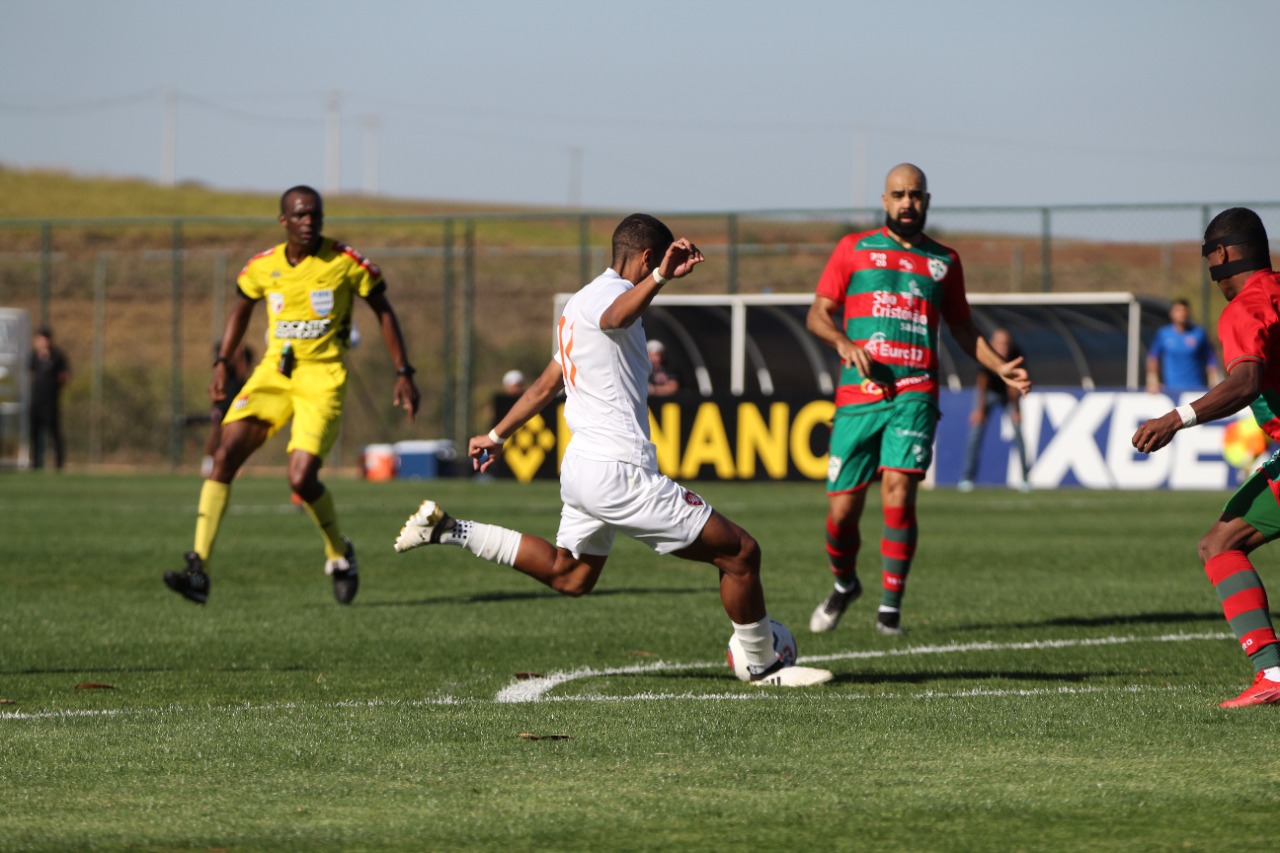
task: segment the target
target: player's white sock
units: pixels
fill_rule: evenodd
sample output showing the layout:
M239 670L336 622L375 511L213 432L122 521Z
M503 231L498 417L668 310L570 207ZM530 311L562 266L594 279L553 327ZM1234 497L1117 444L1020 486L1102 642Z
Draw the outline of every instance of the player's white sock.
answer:
M1280 666L1275 667L1269 667L1263 670L1264 677L1271 681L1280 682Z
M745 624L732 623L734 632L742 646L748 669L753 674L761 672L773 665L776 659L773 650L773 634L771 621L766 615L761 621Z
M878 610L879 613L899 613L901 609L897 608L883 605L879 605Z
M439 542L465 548L477 556L502 565L514 566L522 536L519 532L493 525L466 520L458 519L452 529L441 534Z
M859 588L860 584L856 577L855 579L847 583L837 580L834 585L835 589L842 594L847 594Z

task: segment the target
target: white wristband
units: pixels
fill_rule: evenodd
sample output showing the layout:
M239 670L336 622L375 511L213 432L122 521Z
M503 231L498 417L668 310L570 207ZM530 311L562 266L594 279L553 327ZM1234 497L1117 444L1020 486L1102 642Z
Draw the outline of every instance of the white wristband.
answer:
M659 273L658 269L655 268L652 274L652 278L658 285L662 285L671 280L670 278L665 278Z
M491 429L488 434L488 438L495 444L502 445L505 443L505 439L501 438L496 431L496 429Z
M1197 418L1194 408L1189 404L1185 404L1174 408L1180 417L1184 428L1193 426L1197 424Z

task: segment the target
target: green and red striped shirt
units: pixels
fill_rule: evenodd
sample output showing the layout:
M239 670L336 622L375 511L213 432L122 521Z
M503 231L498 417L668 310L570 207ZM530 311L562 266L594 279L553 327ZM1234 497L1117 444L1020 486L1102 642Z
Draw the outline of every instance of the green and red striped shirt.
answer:
M904 393L924 393L936 398L938 393L938 336L940 319L950 324L967 322L970 316L960 258L955 251L925 236L916 247L903 247L884 228L846 236L837 245L819 281L816 293L842 305L844 330L849 339L867 349L875 363L872 377L863 377L855 367L843 368L835 398L836 408L886 402L881 385L893 386L895 396Z

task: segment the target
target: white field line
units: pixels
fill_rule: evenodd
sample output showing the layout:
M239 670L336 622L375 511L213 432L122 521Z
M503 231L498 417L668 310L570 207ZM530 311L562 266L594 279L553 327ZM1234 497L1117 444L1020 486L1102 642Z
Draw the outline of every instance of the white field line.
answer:
M1044 650L1064 648L1115 645L1145 642L1179 642L1228 639L1231 635L1221 632L1193 634L1170 634L1151 637L1118 636L1088 639L1072 639L1009 643L982 642L846 652L817 656L802 656L798 662L806 664L830 661L881 658L900 656L1015 650ZM585 678L619 675L645 674L653 672L721 667L724 663L705 663L673 664L660 661L624 667L598 669L589 667L563 672L554 672L544 676L516 682L501 690L494 699L501 703L523 703L543 700L547 692L560 685Z
M645 693L625 695L590 694L568 697L546 696L556 686L583 678L724 667L724 662L665 663L660 661L624 667L601 669L583 668L513 683L498 693L493 701L500 703L555 702L611 702L676 700L693 701L773 699L795 694L765 689L730 693ZM483 704L489 700L442 697L414 700L345 700L334 703L293 703L239 704L220 706L168 706L161 708L45 711L38 712L0 711L0 720L84 719L209 712L223 713L283 711L313 707L336 708L406 708L451 705ZM1174 634L1151 637L1115 637L1011 643L984 642L849 652L800 658L803 663L930 654L943 654L1011 650L1039 650L1152 642L1181 642L1231 639L1231 634L1221 633ZM1136 686L1109 687L1097 686L1032 689L995 689L977 688L953 691L924 691L905 693L851 694L822 694L824 699L854 700L933 699L988 697L1072 695L1112 692L1167 692L1191 688Z

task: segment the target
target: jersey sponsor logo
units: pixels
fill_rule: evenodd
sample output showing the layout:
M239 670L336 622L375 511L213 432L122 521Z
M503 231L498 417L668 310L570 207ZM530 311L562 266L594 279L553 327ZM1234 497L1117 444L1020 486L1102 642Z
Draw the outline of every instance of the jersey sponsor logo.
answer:
M864 344L864 348L873 355L888 359L898 360L906 364L925 364L925 351L919 347L899 345L888 340L884 332L875 332L868 341Z
M323 319L298 321L292 320L280 320L276 322L273 336L278 339L290 339L309 340L324 337L328 332L332 321L328 318Z
M334 292L331 288L322 290L314 290L310 292L309 296L312 309L315 314L322 316L328 315L332 312L334 305Z
M686 489L683 494L685 502L691 506L702 506L704 503L700 496Z
M872 293L873 301L871 312L872 317L900 320L910 324L927 327L929 323L929 315L916 304L917 294L902 295L902 304L899 306L899 295L890 292L876 291Z
M928 263L929 272L934 281L941 281L947 275L949 268L948 264L939 259L930 259Z
M914 272L915 269L914 264L911 258L904 256L899 256L898 261L899 270L907 272Z

